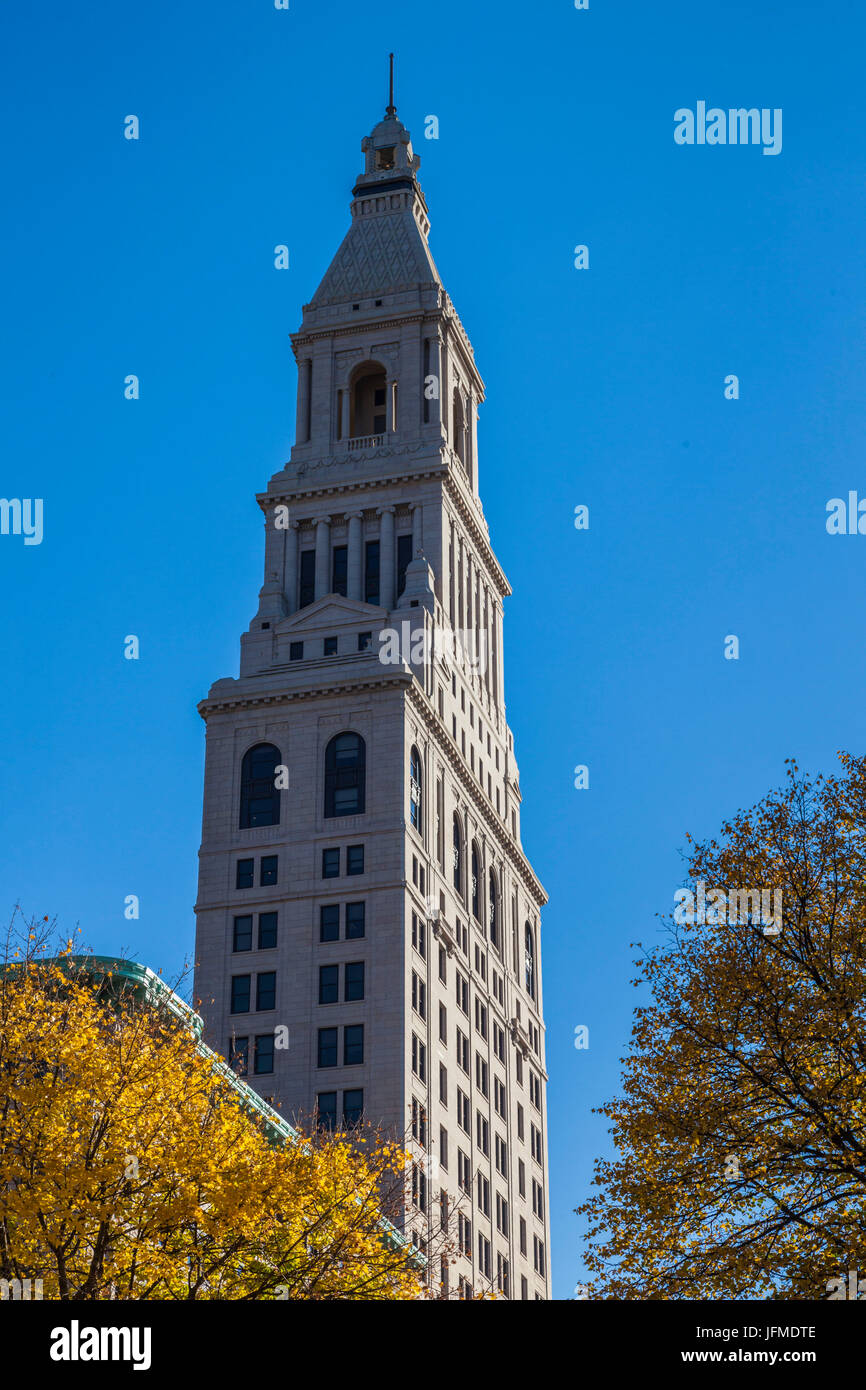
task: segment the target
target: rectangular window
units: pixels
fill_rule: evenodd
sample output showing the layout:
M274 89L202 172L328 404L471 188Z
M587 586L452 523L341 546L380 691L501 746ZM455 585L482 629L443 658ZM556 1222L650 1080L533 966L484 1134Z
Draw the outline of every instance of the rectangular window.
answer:
M236 889L245 889L254 886L254 859L249 858L238 860L236 866Z
M439 945L439 963L438 968L439 978L443 983L447 985L447 953L445 947Z
M367 603L378 605L380 600L380 544L377 540L367 542L365 548L365 599Z
M491 1275L491 1248L490 1243L483 1234L479 1233L478 1238L478 1260L480 1271L485 1277L489 1279Z
M322 878L324 879L340 877L340 847L327 848L322 851Z
M440 1126L439 1133L439 1159L441 1168L448 1171L448 1134L445 1128Z
M456 998L458 1006L464 1014L468 1016L469 1010L469 990L468 983L458 970L455 972L456 994Z
M526 1172L525 1165L522 1159L518 1159L518 1190L521 1197L525 1198L526 1194Z
M447 1027L447 1011L446 1006L440 1003L439 1008L439 1037L441 1041L447 1045L448 1036Z
M359 652L363 652L372 648L372 631L366 631L358 634L357 647Z
M412 558L413 548L413 538L411 533L397 536L397 598L401 596L405 587L406 570Z
M252 915L234 917L233 930L233 952L249 951L252 949Z
M534 1271L544 1278L546 1270L545 1247L543 1242L534 1236Z
M259 913L258 926L258 949L274 949L277 945L277 928L278 916L277 912Z
M490 1212L490 1192L488 1179L479 1172L477 1176L477 1204L482 1214L489 1216Z
M326 942L339 940L340 909L338 904L321 905L320 912L320 941Z
M314 601L315 591L315 549L308 549L300 553L299 609L309 605Z
M469 1098L460 1088L457 1088L457 1109L458 1123L465 1133L471 1134L471 1110Z
M343 1065L358 1065L364 1063L364 1025L351 1025L344 1028L344 1040Z
M426 984L413 970L412 975L412 1006L422 1019L426 1019Z
M323 657L335 656L338 654L338 639L335 635L323 639Z
M495 1138L495 1161L497 1169L503 1177L507 1178L508 1174L507 1169L507 1147L505 1139L496 1133Z
M255 1036L254 1074L261 1075L274 1073L274 1050L275 1040L273 1033Z
M344 599L348 590L346 583L349 573L349 548L345 545L334 545L334 565L331 572L331 594L342 594Z
M304 645L302 641L292 641L290 645L289 657L291 661L303 660Z
M486 1099L489 1093L488 1076L488 1064L479 1053L476 1053L476 1085Z
M489 1156L489 1125L487 1119L482 1115L480 1111L476 1111L476 1137L477 1145L480 1150L485 1156Z
M270 886L275 885L278 881L278 856L274 855L263 856L260 862L260 886Z
M527 1253L527 1226L525 1218L521 1217L519 1221L519 1247L521 1255L525 1256Z
M465 1073L469 1074L470 1068L470 1060L469 1041L459 1028L456 1031L456 1045L458 1064Z
M344 1001L349 1002L363 1000L365 996L365 962L354 962L345 964L344 991Z
M508 1297L510 1285L509 1276L509 1260L500 1253L497 1256L497 1278L498 1288L504 1297Z
M458 1149L458 1185L465 1194L471 1196L471 1166L469 1157L463 1151Z
M347 848L346 872L349 876L364 874L364 845L355 845Z
M422 1082L426 1082L426 1046L413 1032L412 1037L412 1071Z
M485 1040L487 1037L487 1007L481 1003L480 999L476 995L475 1002L475 1028Z
M248 1051L249 1041L248 1037L235 1037L229 1040L228 1053L227 1052L229 1064L240 1076L246 1075L248 1068Z
M413 946L418 952L420 956L426 958L426 923L414 911L412 914L412 942Z
M447 1107L448 1093L448 1088L447 1069L444 1064L440 1063L439 1070L439 1098L441 1103Z
M332 965L324 965L319 967L319 986L318 1001L320 1005L326 1005L338 1002L338 986L339 968L337 964Z
M250 1008L251 986L251 975L233 975L231 983L231 1003L230 1010L232 1014L249 1012Z
M517 1128L518 1138L523 1141L524 1138L524 1110L522 1104L517 1104Z
M346 939L357 939L365 937L365 902L346 903L345 914L345 933Z
M335 1026L331 1028L322 1028L318 1030L318 1067L337 1067L338 1053L338 1030Z
M337 1092L327 1092L317 1094L316 1109L316 1116L317 1128L324 1130L332 1130L336 1128L337 1105Z
M256 1011L265 1011L275 1009L276 972L271 971L257 974Z
M364 1107L364 1096L363 1089L357 1088L344 1091L343 1096L343 1128L350 1129L355 1127L362 1123Z

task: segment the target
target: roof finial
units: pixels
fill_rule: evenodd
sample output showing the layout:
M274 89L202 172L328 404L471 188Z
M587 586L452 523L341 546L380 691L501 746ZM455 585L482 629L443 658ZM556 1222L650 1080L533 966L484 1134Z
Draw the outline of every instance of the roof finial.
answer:
M394 104L394 56L393 52L389 54L389 103L386 112L386 118L392 118L396 116L396 108Z

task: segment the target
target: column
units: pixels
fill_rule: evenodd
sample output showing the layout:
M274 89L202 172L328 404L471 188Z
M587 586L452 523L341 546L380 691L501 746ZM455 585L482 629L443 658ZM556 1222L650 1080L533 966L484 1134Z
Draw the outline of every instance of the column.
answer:
M394 607L395 597L395 570L394 507L379 508L380 524L380 606L390 611Z
M387 381L386 392L386 433L390 434L396 430L396 407L397 385L396 380Z
M286 534L286 547L283 585L287 603L287 612L291 614L297 610L298 554L298 522L292 521Z
M349 514L348 521L348 545L347 566L348 570L347 589L347 595L350 599L363 600L364 596L363 575L362 513L358 511Z
M330 527L331 517L327 516L317 520L316 527L315 556L315 581L314 598L318 600L330 592Z
M479 485L478 468L477 435L478 412L477 403L473 393L470 398L471 457L472 463L470 476L476 493L480 491Z

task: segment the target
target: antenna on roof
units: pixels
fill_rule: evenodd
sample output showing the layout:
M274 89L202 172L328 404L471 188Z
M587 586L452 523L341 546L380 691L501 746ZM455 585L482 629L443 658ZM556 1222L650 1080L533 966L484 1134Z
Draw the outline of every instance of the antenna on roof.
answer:
M389 103L386 112L386 118L391 118L396 116L396 108L394 104L394 53L389 53Z

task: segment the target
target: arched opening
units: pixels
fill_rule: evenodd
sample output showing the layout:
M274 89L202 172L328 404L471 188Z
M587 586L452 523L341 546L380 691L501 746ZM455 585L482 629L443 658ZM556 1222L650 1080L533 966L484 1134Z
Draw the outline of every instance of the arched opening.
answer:
M422 804L423 776L421 760L417 747L413 746L411 750L410 759L409 797L410 803L410 823L420 836L423 832L423 808Z
M387 425L387 376L385 370L380 364L369 362L360 365L353 374L350 389L350 437L357 438L385 433Z
M466 428L465 415L462 397L459 387L455 387L453 391L452 404L452 437L454 450L464 467L466 467Z
M366 748L363 738L355 732L344 732L332 738L327 746L325 754L325 799L324 816L328 818L359 814L365 811Z
M527 992L534 1001L535 998L535 955L534 936L530 923L525 922L525 986Z
M462 895L463 887L463 873L462 836L459 818L455 812L453 823L453 884L456 891Z
M471 855L471 895L472 913L476 920L481 921L481 913L480 909L481 895L480 861L477 843L473 841Z
M497 879L492 867L489 872L489 933L491 942L501 954L499 911L499 899Z
M259 744L248 750L243 757L241 769L240 828L244 829L280 824L280 794L275 785L277 767L281 762L279 750L272 744Z

